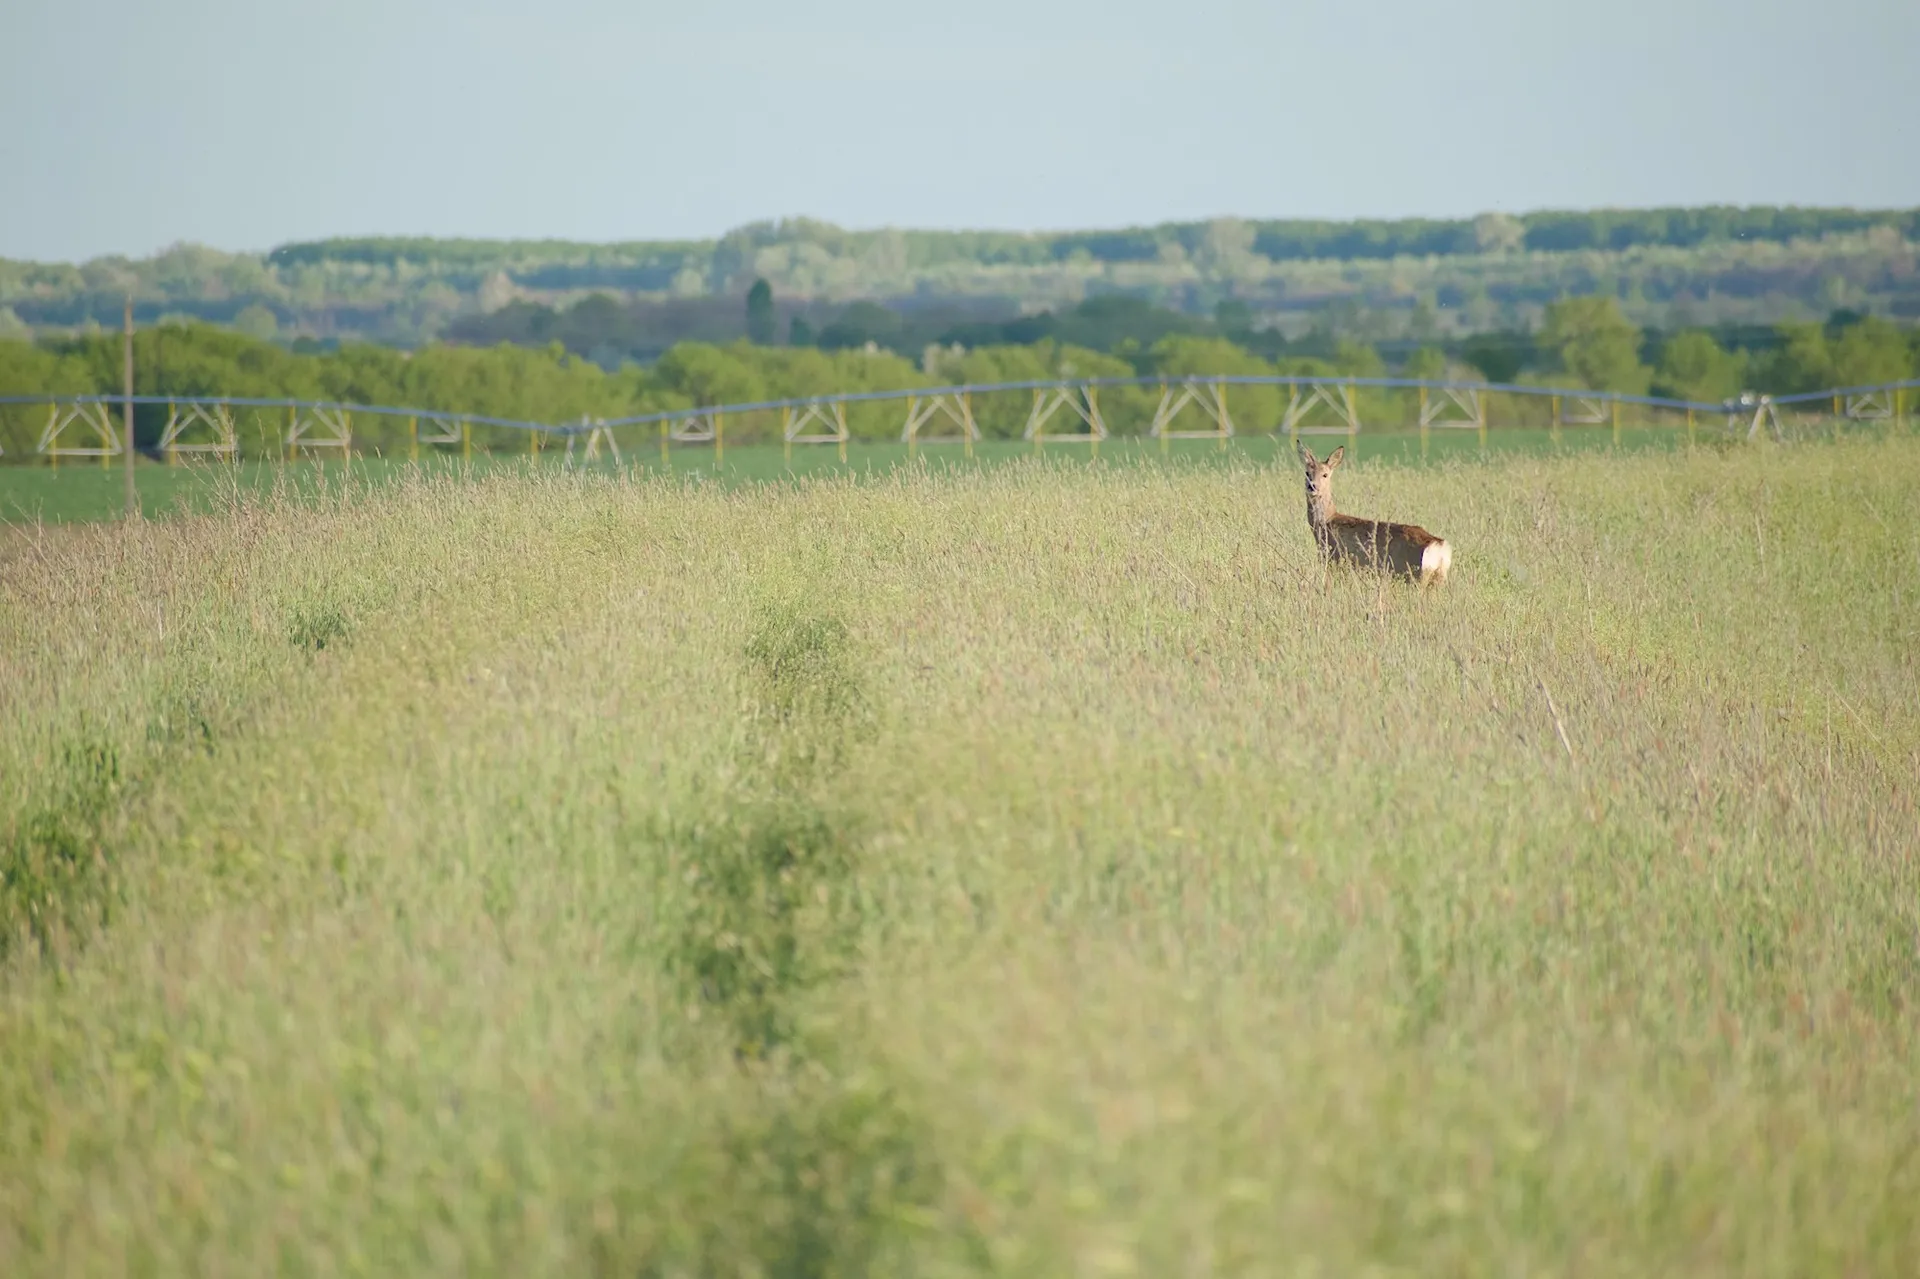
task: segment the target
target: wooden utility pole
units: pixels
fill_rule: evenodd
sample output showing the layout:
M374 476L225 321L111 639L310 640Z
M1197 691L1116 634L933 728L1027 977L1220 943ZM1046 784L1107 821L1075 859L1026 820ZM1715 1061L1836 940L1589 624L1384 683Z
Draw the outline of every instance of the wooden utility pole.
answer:
M135 437L133 407L134 377L132 297L128 293L125 302L123 336L123 375L124 481L125 485L124 514L129 522L140 515L137 495L135 473Z

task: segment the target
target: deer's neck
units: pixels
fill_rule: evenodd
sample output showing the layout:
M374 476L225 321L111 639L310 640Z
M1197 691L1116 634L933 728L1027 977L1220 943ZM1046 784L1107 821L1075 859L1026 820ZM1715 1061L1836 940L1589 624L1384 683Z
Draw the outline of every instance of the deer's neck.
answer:
M1334 503L1330 492L1310 492L1307 501L1307 514L1310 525L1317 531L1324 529L1332 520L1336 513Z

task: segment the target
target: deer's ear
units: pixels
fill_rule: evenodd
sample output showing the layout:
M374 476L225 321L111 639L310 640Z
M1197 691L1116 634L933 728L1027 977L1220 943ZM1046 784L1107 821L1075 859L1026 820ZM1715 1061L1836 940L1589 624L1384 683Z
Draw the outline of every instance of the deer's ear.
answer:
M1318 466L1318 462L1310 448L1304 442L1296 442L1296 450L1302 462L1309 468L1314 468Z
M1328 458L1327 465L1330 470L1339 467L1344 460L1345 452L1345 446L1341 445Z

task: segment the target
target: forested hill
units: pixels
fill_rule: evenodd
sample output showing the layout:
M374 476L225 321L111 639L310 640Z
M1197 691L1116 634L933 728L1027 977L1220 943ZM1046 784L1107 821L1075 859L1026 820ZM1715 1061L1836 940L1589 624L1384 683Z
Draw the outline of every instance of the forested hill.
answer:
M124 295L133 293L139 321L208 320L281 341L367 339L408 346L435 339L520 341L570 329L564 317L585 301L622 311L628 341L602 344L607 357L648 359L676 339L749 336L743 298L762 279L778 302L781 325L827 326L849 302L880 302L898 314L941 311L940 326L1006 320L1108 294L1128 295L1191 316L1212 317L1222 305L1246 309L1255 324L1297 333L1320 324L1375 342L1415 322L1449 334L1530 326L1557 296L1613 295L1631 319L1646 326L1760 324L1823 318L1837 308L1907 319L1920 314L1920 210L1702 207L1346 222L1221 219L1115 230L1056 232L849 230L805 218L749 225L712 240L607 243L360 238L287 244L264 254L237 254L184 244L144 259L104 258L77 265L0 261L0 336L117 325Z

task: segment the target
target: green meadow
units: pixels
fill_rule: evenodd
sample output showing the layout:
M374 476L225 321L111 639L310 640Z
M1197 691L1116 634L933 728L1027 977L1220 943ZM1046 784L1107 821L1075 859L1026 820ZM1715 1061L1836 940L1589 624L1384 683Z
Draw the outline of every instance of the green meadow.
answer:
M1005 1275L1915 1275L1920 1262L1920 441L1901 436L1727 448L1507 447L1367 440L1337 479L1341 509L1426 525L1455 546L1453 579L1428 592L1316 562L1297 467L1261 440L1170 459L1131 443L914 464L878 446L797 455L794 483L717 483L706 452L580 472L522 461L142 471L144 501L173 519L55 526L117 513L117 473L0 469L11 528L0 528L0 1270L8 1274ZM725 480L785 476L780 449L727 449Z

